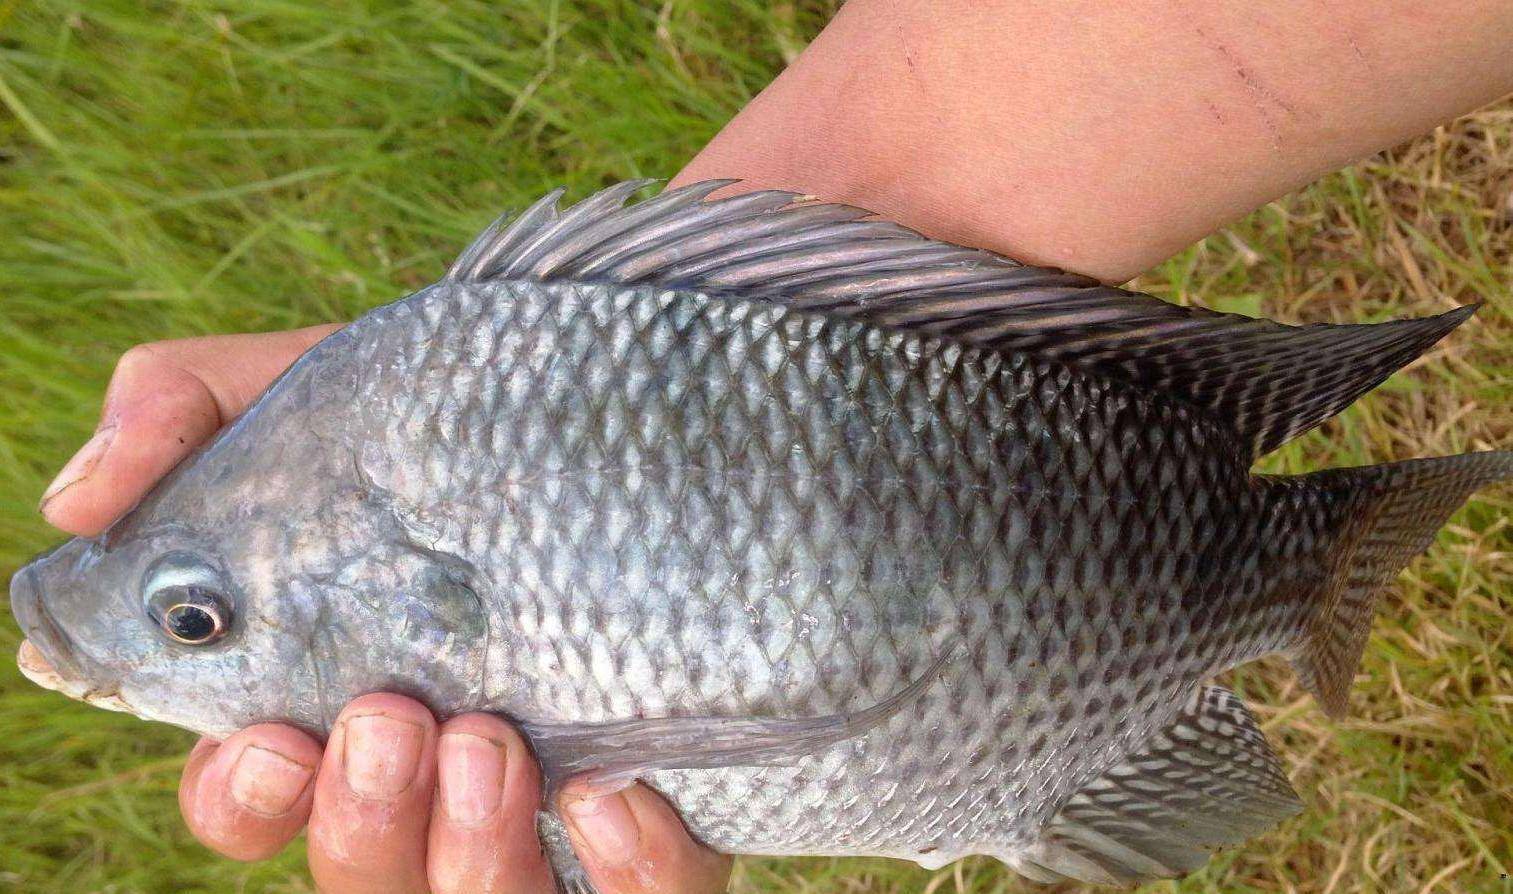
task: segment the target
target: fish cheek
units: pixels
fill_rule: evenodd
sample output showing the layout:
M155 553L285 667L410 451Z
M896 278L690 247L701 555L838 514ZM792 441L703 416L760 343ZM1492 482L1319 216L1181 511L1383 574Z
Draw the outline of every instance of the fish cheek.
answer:
M283 719L282 705L266 705L265 700L272 689L259 679L245 653L233 647L199 653L188 647L165 645L144 656L137 667L120 684L120 694L133 713L145 719L169 723L199 734L222 738L251 723L269 719Z

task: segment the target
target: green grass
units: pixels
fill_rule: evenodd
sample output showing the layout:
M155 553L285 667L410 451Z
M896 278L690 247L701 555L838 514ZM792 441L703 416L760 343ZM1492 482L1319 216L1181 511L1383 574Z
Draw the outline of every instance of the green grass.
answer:
M756 2L378 3L307 4L284 0L218 4L0 3L0 504L0 573L57 539L34 510L48 477L90 432L114 357L138 341L193 334L272 329L345 318L427 283L488 219L563 182L579 193L632 175L671 176L820 26L829 5ZM1160 891L1497 891L1497 873L1513 871L1513 563L1506 491L1473 502L1384 602L1349 721L1329 724L1283 670L1267 665L1238 678L1278 742L1310 810L1279 831ZM1260 212L1145 276L1141 285L1178 300L1307 320L1374 320L1487 300L1479 319L1345 416L1269 459L1271 468L1292 471L1513 444L1513 106L1502 105L1342 173ZM22 681L10 661L0 661L0 892L308 891L300 848L254 868L220 861L193 843L178 821L173 791L188 735L67 702ZM932 873L885 860L745 860L737 870L738 891L987 892L1031 890L986 859ZM0 623L0 651L13 652L19 638L7 615Z

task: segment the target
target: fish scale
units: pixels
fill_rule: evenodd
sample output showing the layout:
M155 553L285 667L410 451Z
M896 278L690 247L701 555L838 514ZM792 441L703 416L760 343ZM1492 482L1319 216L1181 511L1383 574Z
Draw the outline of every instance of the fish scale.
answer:
M480 709L510 717L530 740L551 793L580 772L606 787L640 777L667 798L699 840L735 854L883 854L937 866L969 853L992 854L1031 879L1127 883L1181 874L1302 808L1251 713L1210 677L1265 654L1285 655L1328 712L1342 713L1378 593L1474 488L1513 477L1513 453L1485 453L1285 477L1252 476L1254 458L1343 408L1466 319L1471 310L1367 326L1291 326L1173 305L1077 276L923 238L854 210L771 190L710 202L717 183L693 184L626 207L640 183L621 184L562 211L555 194L487 230L434 286L362 316L305 354L246 412L99 539L78 539L36 560L12 580L12 608L28 638L22 666L35 680L86 700L222 737L253 722L282 719L324 735L352 696L383 689L418 697L442 718ZM538 827L563 886L591 890L554 813L542 812ZM174 639L163 609L199 611L203 641Z
M1199 541L1195 528L1242 531L1250 485L1220 433L1191 413L1136 398L1127 389L1024 356L944 349L934 340L719 297L654 290L511 282L487 287L445 286L396 308L415 328L372 316L373 351L396 356L409 379L450 384L394 395L400 405L375 417L402 421L370 436L395 445L433 429L437 446L458 441L469 416L514 422L513 432L472 433L500 449L468 477L435 462L402 495L418 516L430 516L480 490L504 495L509 512L474 514L434 545L449 552L489 544L479 559L503 600L496 623L508 633L514 673L535 682L507 711L551 723L667 715L809 715L858 710L907 684L945 643L965 642L968 658L887 726L788 768L664 771L651 777L700 836L716 846L765 852L860 853L885 842L890 853L1012 851L1030 837L1064 796L1161 723L1202 676L1264 650L1242 600L1217 620L1191 610L1233 595L1233 573L1257 542ZM955 792L971 792L954 807L901 822L927 791ZM1116 535L1135 526L1161 565L1137 569ZM487 393L455 377L475 375L478 354L490 357L498 380ZM454 395L488 393L495 403L459 408ZM1146 607L1122 625L1117 602ZM1213 625L1243 632L1202 642ZM600 569L593 576L553 577L561 569ZM385 487L386 469L367 467L367 477ZM829 799L819 815L793 808ZM517 334L515 352L501 346L504 331ZM611 417L638 422L619 429L601 424Z

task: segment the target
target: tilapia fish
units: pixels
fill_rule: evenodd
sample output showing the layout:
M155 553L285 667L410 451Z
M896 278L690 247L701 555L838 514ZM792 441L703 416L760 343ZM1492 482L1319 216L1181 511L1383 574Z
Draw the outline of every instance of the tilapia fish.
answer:
M1206 682L1223 670L1272 653L1286 656L1329 714L1343 712L1378 594L1475 487L1513 477L1513 452L1492 452L1286 477L1252 475L1254 459L1336 413L1459 325L1473 310L1375 325L1289 325L1190 308L925 237L852 208L771 190L711 201L726 181L691 184L630 205L638 180L558 210L559 191L485 232L435 285L362 316L309 351L248 410L99 538L75 539L20 570L10 588L30 675L73 696L214 736L272 719L324 733L346 700L374 689L414 694L439 714L494 710L522 725L553 784L576 772L642 778L671 801L699 840L735 854L885 855L937 867L968 854L991 854L1030 878L1122 883L1182 873L1301 809L1253 716L1232 693ZM587 889L555 818L539 823L563 884Z

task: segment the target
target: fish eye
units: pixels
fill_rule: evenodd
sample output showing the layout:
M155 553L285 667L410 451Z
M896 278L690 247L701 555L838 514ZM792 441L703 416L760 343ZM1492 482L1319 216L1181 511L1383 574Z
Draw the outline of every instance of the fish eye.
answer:
M219 572L201 559L186 553L170 553L157 560L145 574L143 589L146 612L150 620L172 641L188 645L204 645L217 641L229 631L233 617L231 600L227 595Z

